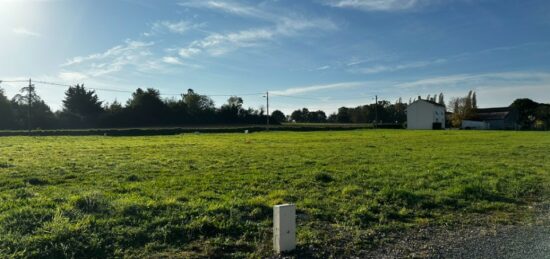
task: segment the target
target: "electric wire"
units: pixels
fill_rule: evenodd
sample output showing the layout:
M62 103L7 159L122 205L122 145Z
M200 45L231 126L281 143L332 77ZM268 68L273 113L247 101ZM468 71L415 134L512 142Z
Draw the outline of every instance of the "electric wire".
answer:
M316 96L309 96L281 94L274 93L270 93L270 96L283 98L296 99L309 100L319 102L327 103L337 101L365 100L370 98L370 96L360 97L352 97L348 98L344 97ZM258 92L256 93L246 93L224 94L201 94L199 95L210 97L222 97L255 96L260 96L265 97L266 92ZM135 92L135 91L113 88L109 88L87 87L89 89L97 91L119 93L124 93L131 94ZM32 81L33 84L38 84L47 86L58 87L62 87L64 88L77 86L66 84L53 82L38 80ZM28 83L30 80L0 80L0 87L4 83ZM181 96L186 93L160 93L160 96Z

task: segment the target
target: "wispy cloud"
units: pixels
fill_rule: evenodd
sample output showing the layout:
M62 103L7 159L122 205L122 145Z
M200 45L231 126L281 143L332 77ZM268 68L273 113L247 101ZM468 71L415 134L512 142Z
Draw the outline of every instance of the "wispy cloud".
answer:
M80 56L72 58L62 65L65 70L66 75L75 75L77 73L86 77L97 77L118 72L129 66L132 66L141 71L149 71L156 68L159 68L159 62L151 59L153 56L149 48L155 44L152 42L144 42L127 40L124 44L118 45L102 53L97 53L86 56Z
M332 67L329 65L323 65L325 66L321 66L313 69L310 71L321 71L330 69Z
M193 0L179 3L182 7L207 9L244 17L250 17L260 19L272 24L271 26L267 26L220 33L215 32L201 39L196 40L178 51L182 58L189 58L202 53L205 53L211 56L219 56L238 49L246 47L258 46L262 43L284 37L298 36L301 32L312 29L327 30L337 29L337 25L330 20L325 18L319 18L303 17L295 14L285 13L280 10L271 10L267 11L259 5L247 5L233 1L201 1Z
M492 53L503 52L514 51L530 49L543 47L542 48L550 46L550 42L541 41L537 42L530 42L514 45L510 45L491 48L479 50L480 51L466 52L462 53L449 57L449 59L455 59L457 60L477 57L481 55L494 54Z
M343 82L341 83L315 85L299 87L289 88L284 90L272 91L271 93L275 95L281 95L285 96L290 95L295 95L325 90L343 89L348 88L355 88L364 86L368 83L364 82Z
M231 1L205 1L201 0L199 1L192 1L180 2L179 5L185 7L197 8L208 9L226 13L235 14L233 15L252 17L264 19L271 19L274 17L273 15L263 11L261 9L251 6L244 5Z
M155 44L152 42L144 42L138 41L126 40L124 44L118 45L106 51L101 53L97 53L86 56L81 56L75 57L69 60L61 66L69 66L78 64L89 61L98 61L110 59L122 59L131 60L136 54L147 55L147 48Z
M182 57L186 58L206 51L213 56L218 56L235 49L254 45L258 43L259 41L272 39L276 33L275 31L267 29L252 29L250 30L246 30L225 34L221 34L215 33L201 40L194 41L189 47L181 49L179 52Z
M202 50L197 48L190 47L188 48L180 49L179 51L179 55L184 58L188 58L198 54L202 52Z
M182 34L183 33L194 27L194 25L187 21L179 21L175 22L171 21L157 21L152 26L154 31L159 31L166 30L169 32Z
M333 7L344 8L356 9L366 11L400 11L413 9L419 7L423 5L429 4L435 1L427 0L326 0L325 4Z
M13 29L12 32L18 35L32 37L40 37L41 35L41 34L30 30L22 27L18 27Z
M143 36L150 37L159 34L164 33L183 34L189 31L195 29L199 29L205 25L202 23L193 23L189 21L184 20L174 21L164 20L160 20L155 22L151 25L150 31L143 33Z
M64 71L59 73L58 77L62 80L66 82L76 82L87 79L88 77L88 76L82 73L76 72L72 72Z
M445 59L437 59L433 60L423 61L418 61L400 64L392 65L377 65L368 67L354 68L350 69L351 72L359 73L364 74L374 74L388 72L392 72L409 69L419 68L446 63L448 61Z
M263 42L276 39L278 37L286 37L293 36L305 30L312 29L319 29L324 30L337 28L331 21L323 19L314 20L294 19L284 17L275 26L271 27L250 29L227 33L214 33L202 39L194 41L188 46L179 50L180 57L187 58L205 52L212 56L219 56L240 48L256 46Z
M437 87L469 86L484 87L502 85L502 84L519 86L533 84L547 84L550 89L550 73L536 72L503 72L501 73L467 74L452 75L428 78L415 81L397 84L398 87L405 88L413 88L439 86Z
M478 50L479 51L466 52L433 59L416 61L406 61L394 62L390 65L388 60L379 62L378 64L374 64L375 59L360 59L355 57L344 64L340 63L339 67L345 67L348 72L363 74L373 74L393 72L411 69L415 69L452 63L479 58L483 55L488 55L500 52L507 52L528 49L526 48L542 47L550 45L548 42L529 42L524 44L503 46ZM395 57L390 58L395 60Z

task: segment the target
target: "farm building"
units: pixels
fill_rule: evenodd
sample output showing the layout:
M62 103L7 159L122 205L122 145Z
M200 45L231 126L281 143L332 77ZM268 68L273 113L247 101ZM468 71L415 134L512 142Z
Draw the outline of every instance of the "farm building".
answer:
M468 120L463 120L461 128L466 129L479 129L502 130L510 130L517 129L518 127L519 112L516 109L508 107L504 107L500 108L492 108L476 109L474 115Z
M433 101L425 100L418 100L410 104L407 108L407 129L445 129L445 120L446 110L445 106L437 103Z

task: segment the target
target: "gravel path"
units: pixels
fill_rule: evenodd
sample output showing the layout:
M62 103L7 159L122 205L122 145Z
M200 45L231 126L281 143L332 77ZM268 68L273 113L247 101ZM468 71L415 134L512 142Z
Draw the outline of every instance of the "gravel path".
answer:
M429 257L440 258L520 258L524 259L531 258L550 258L550 227L538 226L502 226L493 231L489 232L473 233L461 241L451 244L447 247L440 247Z
M468 226L454 227L450 229L439 227L428 227L410 232L402 236L392 243L368 253L367 257L372 258L513 258L524 259L537 258L550 259L550 209L546 206L541 209L537 209L538 214L533 221L525 225L512 225Z

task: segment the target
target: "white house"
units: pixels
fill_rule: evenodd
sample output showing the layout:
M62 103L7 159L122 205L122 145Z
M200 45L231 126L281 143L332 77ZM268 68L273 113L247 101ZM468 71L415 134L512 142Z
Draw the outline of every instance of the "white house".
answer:
M407 108L407 128L410 129L445 129L445 114L446 110L444 105L439 104L433 101L425 100L418 100L410 104Z

